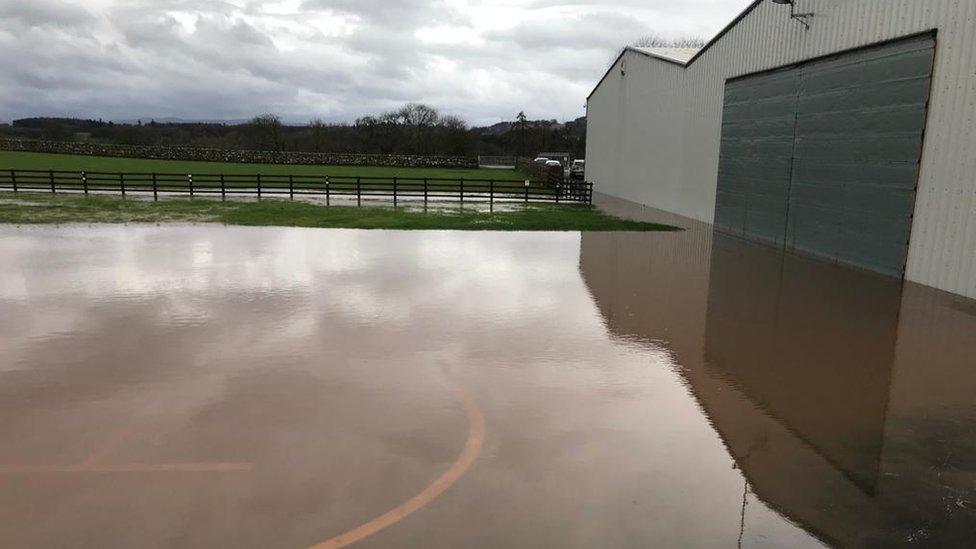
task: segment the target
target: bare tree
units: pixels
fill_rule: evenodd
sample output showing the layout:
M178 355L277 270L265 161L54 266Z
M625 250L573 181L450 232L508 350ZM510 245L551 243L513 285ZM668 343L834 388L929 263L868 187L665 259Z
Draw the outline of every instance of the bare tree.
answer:
M441 117L438 122L441 145L440 149L445 151L449 154L458 155L464 155L468 145L468 139L467 124L461 117L454 115L447 115Z
M409 103L396 110L387 113L383 116L390 122L398 125L418 127L431 127L437 124L440 116L438 110L427 105L416 103Z
M256 116L249 121L247 125L247 131L253 142L261 148L269 148L276 151L281 149L281 144L280 140L282 123L280 119L277 115L268 113Z
M463 131L467 130L467 124L463 118L455 115L448 115L441 117L439 124L445 128L450 130Z
M356 119L355 124L356 127L361 127L365 128L372 127L378 124L380 122L376 117L369 115Z
M327 125L320 119L316 118L309 122L309 128L311 135L311 145L313 151L320 152L325 152L328 148Z
M409 104L404 107L406 114L407 123L419 127L431 127L438 124L440 119L440 115L437 109L423 104Z
M449 129L459 121L463 126L463 121L456 117L442 117L436 108L420 103L407 103L398 109L386 112L378 118L378 127L380 132L391 137L391 146L395 146L399 151L411 154L430 154L434 143L435 134L440 134L445 128Z

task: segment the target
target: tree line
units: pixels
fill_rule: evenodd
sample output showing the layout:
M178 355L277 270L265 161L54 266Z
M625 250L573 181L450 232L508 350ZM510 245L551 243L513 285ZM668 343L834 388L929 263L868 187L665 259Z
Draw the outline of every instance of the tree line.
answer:
M102 143L134 145L188 146L285 151L345 153L470 156L485 155L513 156L518 155L531 156L543 152L567 152L578 158L585 154L585 118L563 123L552 120L531 120L520 112L513 121L472 128L459 116L442 113L436 108L421 103L408 103L399 108L376 115L363 116L351 123L332 123L316 119L302 125L286 124L275 114L262 114L240 123L176 122L138 121L124 123L66 118L30 118L15 120L10 126L0 126L0 136L64 141L85 140Z

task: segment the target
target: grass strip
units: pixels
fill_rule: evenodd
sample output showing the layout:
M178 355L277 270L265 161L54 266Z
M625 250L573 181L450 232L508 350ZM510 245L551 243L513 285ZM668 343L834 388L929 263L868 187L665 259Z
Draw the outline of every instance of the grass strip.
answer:
M300 201L275 200L251 201L228 201L174 198L154 202L146 200L103 196L53 196L36 193L21 193L1 192L0 197L0 223L15 224L108 223L211 222L237 225L372 229L423 230L571 231L649 231L678 230L671 226L615 218L587 205L544 205L516 206L509 210L492 212L465 210L445 210L443 204L426 212L412 207L328 206Z

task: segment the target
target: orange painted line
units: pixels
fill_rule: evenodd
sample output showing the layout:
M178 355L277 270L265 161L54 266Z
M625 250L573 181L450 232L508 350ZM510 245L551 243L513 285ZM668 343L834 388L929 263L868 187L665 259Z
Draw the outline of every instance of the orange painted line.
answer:
M171 472L206 473L226 473L249 472L254 469L254 463L229 463L141 463L102 465L38 465L0 466L0 474L84 473L148 473Z
M398 506L375 518L353 529L313 546L312 549L334 549L348 546L376 533L398 522L433 501L460 479L477 458L483 446L485 437L485 422L483 414L473 399L463 390L457 389L458 398L464 407L469 425L468 436L463 449L449 468L423 490Z

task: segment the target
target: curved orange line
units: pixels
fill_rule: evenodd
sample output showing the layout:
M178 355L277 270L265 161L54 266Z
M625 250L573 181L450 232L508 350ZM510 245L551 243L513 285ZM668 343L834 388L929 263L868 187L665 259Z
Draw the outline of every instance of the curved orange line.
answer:
M454 484L467 470L477 458L483 446L485 435L485 422L483 414L473 399L464 391L458 388L457 395L465 410L469 426L467 440L461 452L449 468L423 490L398 506L375 518L353 529L311 547L311 549L335 549L348 546L376 533L398 522L431 502Z

